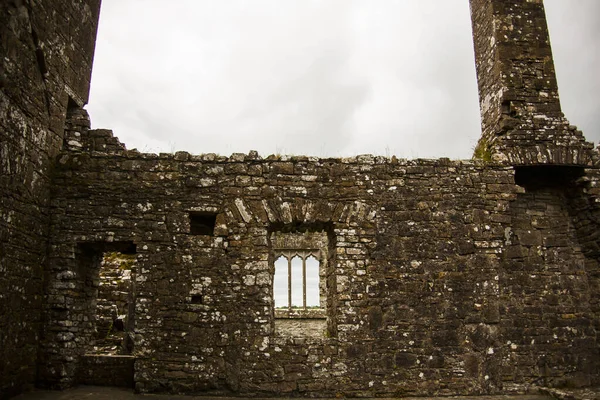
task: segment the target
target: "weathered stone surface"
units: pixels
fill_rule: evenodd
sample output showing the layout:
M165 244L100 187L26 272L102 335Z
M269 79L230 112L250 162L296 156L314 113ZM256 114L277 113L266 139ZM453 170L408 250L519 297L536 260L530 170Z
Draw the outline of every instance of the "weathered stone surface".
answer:
M583 134L570 124L561 111L559 96L544 8L542 1L511 0L470 0L482 121L482 136L475 150L474 156L487 161L506 162L512 165L556 164L561 165L588 165L591 161L593 145L585 141Z
M75 388L60 392L42 391L37 391L20 396L18 400L78 400L84 398L92 398L96 400L135 400L140 398L139 394L136 394L130 389L110 387L86 386L82 386ZM563 391L553 390L552 395L548 394L534 394L511 396L480 396L476 398L480 400L547 400L556 399L589 400L598 398L598 392L588 391L567 390ZM165 395L156 394L151 396L154 399L175 400L214 400L216 397L209 397L205 395L198 396L163 394ZM448 400L448 397L408 397L404 400ZM255 399L262 400L266 398L244 397L217 397L223 400L242 399L246 400ZM474 397L452 397L451 400L469 400ZM274 400L282 400L285 398L270 397Z
M113 355L88 355L81 357L77 380L80 384L98 386L107 386L132 388L134 385L134 365L135 359L133 356Z
M138 154L72 150L60 155L70 160L55 171L51 248L68 250L50 253L55 274L81 262L75 254L77 243L136 243L137 257L135 336L136 388L144 393L162 390L191 393L205 390L243 394L364 395L500 393L542 380L555 386L591 384L598 366L595 327L597 323L596 286L589 287L597 268L597 249L590 225L598 212L588 192L597 180L596 168L577 172L588 179L571 177L544 181L532 172L503 167L464 161L435 160L362 162L345 160L285 161L294 165L288 171L310 170L328 179L302 180L303 172L291 176L292 187L272 167L281 160L248 160L243 170L262 171L259 191L235 179L241 168L230 169L231 159L207 161ZM281 322L273 305L273 251L278 248L314 248L311 232L326 232L327 262L332 272L325 272L325 325L311 326L312 319ZM86 332L86 316L75 306L50 321L50 330ZM211 236L190 234L190 210L213 210L219 229ZM59 278L49 285L49 295L68 299L71 293L85 292L85 280L74 280L76 287L66 287ZM219 187L184 188L182 182L207 176L198 171L208 171ZM74 343L49 356L77 365L78 344ZM67 329L60 328L63 321L82 321ZM352 182L352 195L344 195L347 182ZM90 301L72 297L72 304Z
M5 398L33 385L36 373L37 350L42 319L43 275L47 261L46 252L48 229L48 202L50 195L51 164L62 146L66 115L73 106L82 106L87 102L100 0L79 1L63 0L27 1L0 1L0 277L0 394L0 398Z
M234 155L146 154L127 149L109 130L91 129L87 113L82 108L87 96L99 2L46 0L39 2L10 2L0 5L2 65L0 81L1 142L0 273L0 397L6 398L34 384L64 389L80 382L113 384L124 375L141 392L160 392L282 396L381 397L518 393L535 384L577 387L598 385L600 361L597 333L600 329L600 199L600 156L561 114L541 0L471 0L483 122L481 161L405 160L365 155L340 159L299 156L260 156L255 152ZM275 310L273 294L274 260L279 251L308 251L318 256L320 295L317 308ZM87 354L98 341L99 321L106 317L123 325L133 358L104 358ZM129 274L103 271L102 261L109 252L132 254L136 264Z

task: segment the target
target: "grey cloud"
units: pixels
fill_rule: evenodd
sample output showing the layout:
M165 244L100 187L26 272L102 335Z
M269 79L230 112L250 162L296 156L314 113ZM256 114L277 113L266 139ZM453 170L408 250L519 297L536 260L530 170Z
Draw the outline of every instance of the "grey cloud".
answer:
M343 78L343 70L348 61L348 55L340 49L329 48L316 55L308 67L298 75L292 76L265 96L258 104L249 105L237 119L244 126L250 125L250 130L265 139L272 140L277 150L281 152L300 154L343 153L344 144L350 139L350 129L348 125L353 113L366 99L368 92L367 84L358 82L346 83Z
M600 64L600 52L598 48L600 41L600 3L596 0L546 0L545 3L556 68L562 107L565 114L572 124L577 125L583 132L587 139L596 143L600 142L600 117L598 111L600 104L600 76L597 69Z
M103 5L89 109L95 127L110 127L130 147L158 151L187 150L194 153L211 152L226 154L254 149L265 155L277 152L329 156L372 153L413 157L436 157L469 158L480 132L477 93L467 0L364 1L346 0L317 1L231 0L226 2L177 0L172 2L147 0L141 9L137 0L104 1ZM600 139L598 115L598 52L600 3L595 0L546 0L563 106L569 120L583 128L588 139Z

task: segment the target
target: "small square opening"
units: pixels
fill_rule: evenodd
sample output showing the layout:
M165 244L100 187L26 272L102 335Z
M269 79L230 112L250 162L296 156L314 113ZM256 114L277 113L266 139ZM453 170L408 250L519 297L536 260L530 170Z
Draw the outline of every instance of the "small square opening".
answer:
M205 235L214 236L214 229L216 222L216 213L198 212L190 212L189 216L190 222L190 234L195 235Z
M203 296L201 295L192 295L190 299L190 303L193 304L203 304Z

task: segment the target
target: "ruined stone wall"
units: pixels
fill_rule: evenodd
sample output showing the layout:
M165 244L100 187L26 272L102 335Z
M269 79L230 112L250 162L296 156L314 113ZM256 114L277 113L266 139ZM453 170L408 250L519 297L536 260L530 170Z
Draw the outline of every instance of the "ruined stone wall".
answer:
M157 155L126 151L106 130L90 131L59 158L52 203L51 266L47 328L62 338L47 345L48 360L61 359L67 374L46 374L47 384L73 384L91 316L84 303L92 300L86 288L98 267L80 250L85 247L101 249L133 242L137 253L135 328L135 385L140 392L201 392L250 394L379 396L487 393L521 391L528 384L588 385L598 374L597 240L597 216L589 189L597 185L597 169L577 170L563 182L576 188L565 190L549 185L530 186L527 176L516 186L514 168L467 161L390 159L369 156L329 159L234 154L228 158L211 154L192 156L184 152ZM328 264L331 269L326 285L326 331L321 335L281 335L276 332L273 298L273 251L270 239L272 232L325 232L328 237ZM190 214L214 215L214 231L199 235L191 233Z
M598 294L597 279L598 257L586 257L580 233L577 227L578 212L571 196L584 197L580 188L575 182L537 186L537 182L526 183L526 193L519 194L510 207L512 222L507 234L510 238L499 280L501 287L501 303L500 330L512 340L507 345L511 350L503 365L504 379L524 380L527 375L539 374L539 383L548 386L562 386L566 385L583 386L590 385L597 376L597 364L598 352L591 351L585 343L596 335L598 318L596 300ZM553 348L565 349L565 354L553 352ZM551 178L560 181L560 177L556 174ZM565 380L565 375L571 375L570 380Z
M37 364L39 384L61 389L82 382L97 382L115 371L135 371L120 382L144 392L196 392L322 396L386 396L436 394L466 394L522 391L529 384L586 386L599 383L597 331L600 327L599 227L600 218L598 153L561 114L542 4L539 0L471 0L483 133L475 156L486 161L509 161L504 165L442 159L409 161L367 156L338 159L244 155L156 155L127 151L108 130L92 130L85 110L100 0L13 0L0 3L0 275L0 397L8 397L34 384ZM293 330L277 325L273 299L274 257L273 236L308 232L327 238L322 310L291 310ZM136 255L133 359L85 356L97 336L96 318L102 256L112 251ZM526 170L526 165L571 165L567 168Z
M0 399L15 394L34 383L41 316L43 268L46 261L48 223L47 206L49 197L52 160L62 146L64 122L69 105L82 106L87 100L100 1L52 0L34 1L24 0L0 1L0 276Z
M586 169L586 175L577 182L578 186L578 190L571 191L568 196L570 206L569 210L573 218L573 222L577 234L578 242L585 256L585 266L588 277L588 282L590 294L589 303L590 311L594 316L594 320L591 328L596 330L596 336L600 330L600 230L597 228L600 223L600 169ZM600 371L596 370L596 375L595 384L599 384ZM597 151L596 156L600 155Z

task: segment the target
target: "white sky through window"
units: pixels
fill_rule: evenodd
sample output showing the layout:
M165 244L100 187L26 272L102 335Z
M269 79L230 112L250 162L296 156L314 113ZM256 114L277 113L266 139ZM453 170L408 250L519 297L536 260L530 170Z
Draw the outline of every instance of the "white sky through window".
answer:
M273 293L276 308L283 308L288 307L288 259L281 255L274 263L275 268L275 272L273 284ZM305 260L306 268L306 307L320 307L320 263L314 256L310 256ZM303 307L304 303L303 294L303 273L302 258L298 256L294 256L291 263L292 279L292 307Z
M276 308L284 307L288 306L288 263L286 257L280 256L275 262L274 289L274 299Z
M319 273L319 262L315 257L311 256L306 259L306 306L311 307L320 306Z

